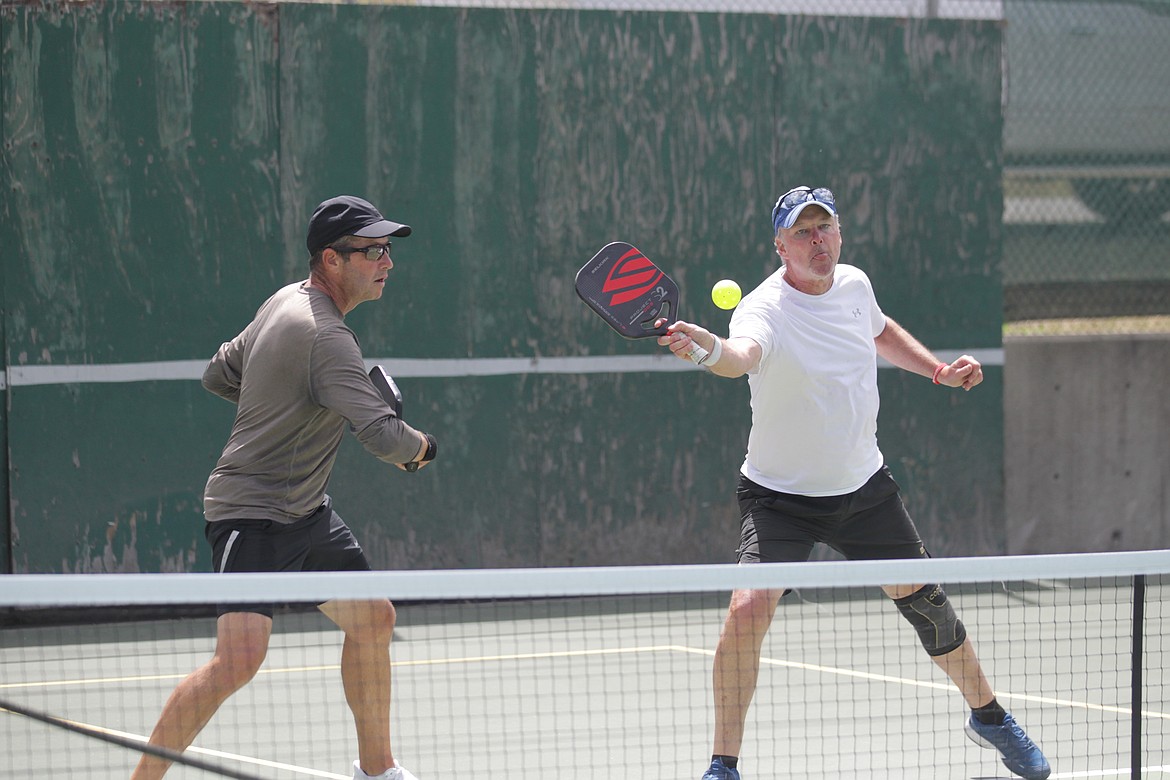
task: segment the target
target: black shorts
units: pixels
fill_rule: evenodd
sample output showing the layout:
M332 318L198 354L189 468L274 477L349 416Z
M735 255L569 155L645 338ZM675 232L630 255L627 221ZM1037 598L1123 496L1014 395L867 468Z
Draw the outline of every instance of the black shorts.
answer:
M307 517L289 524L257 519L225 520L206 523L205 534L212 547L213 571L221 572L369 571L370 566L359 543L341 518L333 511L331 499L326 501L319 510ZM219 605L219 614L230 612L255 612L273 616L273 603L233 603Z
M813 497L784 493L768 489L740 475L737 490L742 522L740 545L736 552L739 563L778 562L801 562L809 560L815 543L820 542L836 550L849 560L868 560L930 557L900 497L898 485L884 465L857 491L837 496Z

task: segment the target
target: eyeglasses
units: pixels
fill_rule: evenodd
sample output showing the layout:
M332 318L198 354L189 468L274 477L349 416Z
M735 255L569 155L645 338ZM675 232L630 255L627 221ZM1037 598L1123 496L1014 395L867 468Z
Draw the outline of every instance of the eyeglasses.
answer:
M774 228L779 229L780 223L785 220L792 210L804 203L815 202L826 205L835 213L835 199L833 193L825 187L813 188L806 186L799 186L788 191L777 200L772 212L772 217Z
M383 256L390 257L392 244L388 242L385 244L377 244L366 247L359 248L342 246L333 246L327 247L339 253L345 254L360 253L364 254L365 258L372 262L381 259Z

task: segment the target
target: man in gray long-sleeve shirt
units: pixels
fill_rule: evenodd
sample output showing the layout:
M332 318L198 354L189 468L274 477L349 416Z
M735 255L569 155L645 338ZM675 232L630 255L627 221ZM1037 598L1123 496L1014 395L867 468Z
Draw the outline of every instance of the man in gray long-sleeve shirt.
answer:
M380 299L392 264L389 238L409 236L411 228L385 219L371 203L349 195L320 203L310 222L307 243L310 259L310 279L283 287L263 304L245 331L221 346L203 374L204 388L238 405L230 438L205 487L204 511L216 572L368 570L370 566L353 534L334 510L325 490L346 427L350 427L366 449L380 459L403 468L406 463L428 464L436 454L436 440L399 420L368 377L356 335L344 324L344 316L363 301ZM341 668L344 691L356 722L359 757L354 763L354 780L416 780L393 759L389 733L390 685L389 645L396 617L390 601L328 601L319 607L345 634ZM149 740L153 745L180 751L188 747L221 704L255 675L266 654L272 626L271 604L221 604L214 658L187 677L171 695ZM132 778L138 780L163 777L171 762L144 754Z

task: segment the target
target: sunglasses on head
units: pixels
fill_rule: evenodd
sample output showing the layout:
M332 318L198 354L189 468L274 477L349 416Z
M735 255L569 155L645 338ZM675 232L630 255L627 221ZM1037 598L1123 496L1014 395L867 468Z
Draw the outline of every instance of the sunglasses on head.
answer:
M772 212L773 225L775 226L795 208L806 202L816 202L826 204L835 210L835 199L833 193L827 188L822 187L814 188L806 186L799 186L788 191L777 200Z

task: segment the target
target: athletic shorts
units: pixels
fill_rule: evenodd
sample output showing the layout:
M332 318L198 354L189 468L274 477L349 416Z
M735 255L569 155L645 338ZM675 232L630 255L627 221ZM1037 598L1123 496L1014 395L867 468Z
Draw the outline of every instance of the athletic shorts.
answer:
M332 501L327 499L318 511L307 517L288 524L267 520L247 519L206 522L205 535L212 547L213 571L222 572L369 571L370 566L359 543L339 515L332 510ZM230 612L256 612L272 617L273 603L233 603L219 605L219 614Z
M761 486L740 474L736 495L741 512L741 542L736 554L739 563L778 562L802 562L808 560L817 541L827 545L851 560L921 558L930 557L901 499L898 485L884 465L858 490L844 495L813 497L778 492Z

